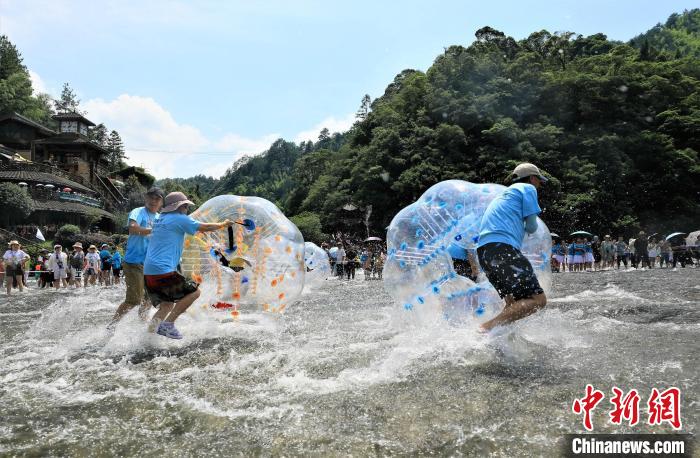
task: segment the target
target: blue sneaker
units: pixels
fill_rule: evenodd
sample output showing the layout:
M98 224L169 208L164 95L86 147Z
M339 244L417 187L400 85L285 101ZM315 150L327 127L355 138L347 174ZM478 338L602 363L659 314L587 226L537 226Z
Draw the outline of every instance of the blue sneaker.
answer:
M157 334L173 339L182 339L183 335L175 328L174 323L170 322L161 322L158 328Z

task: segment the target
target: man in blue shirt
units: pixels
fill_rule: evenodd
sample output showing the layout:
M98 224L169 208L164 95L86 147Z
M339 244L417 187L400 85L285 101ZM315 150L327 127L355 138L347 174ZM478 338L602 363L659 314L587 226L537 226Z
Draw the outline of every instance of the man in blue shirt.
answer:
M189 205L193 204L182 192L172 192L166 196L165 203L160 216L155 222L144 265L145 284L151 300L159 309L154 316L149 326L149 331L174 339L182 339L181 335L174 325L175 321L199 296L198 284L180 274L178 268L183 249L185 234L193 235L197 232L209 232L227 228L235 224L229 220L218 223L205 223L197 221L187 215Z
M99 281L100 285L104 283L105 287L110 285L111 263L112 256L109 250L109 244L102 244L99 254L101 262L99 277Z
M481 325L481 330L488 331L497 326L509 323L528 316L546 305L546 297L528 260L520 251L525 233L532 234L537 230L537 215L541 212L537 197L537 189L547 180L535 165L523 162L515 168L511 176L513 184L491 202L482 217L477 252L480 264L490 282L506 302L504 309L499 315Z
M130 212L127 223L129 234L126 250L122 266L126 285L126 296L124 302L118 307L111 324L114 325L120 318L137 305L142 305L139 313L142 318L147 319L148 304L145 300L143 266L153 225L158 216L158 212L163 204L163 190L153 186L146 194L145 199L145 206L136 208Z

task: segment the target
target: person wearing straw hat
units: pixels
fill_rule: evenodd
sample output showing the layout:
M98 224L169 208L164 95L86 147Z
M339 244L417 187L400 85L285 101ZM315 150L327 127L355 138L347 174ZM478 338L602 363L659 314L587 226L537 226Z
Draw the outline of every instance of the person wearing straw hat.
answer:
M195 220L188 215L188 206L194 204L181 192L172 192L166 196L160 217L155 221L144 264L144 279L151 301L158 309L149 326L149 331L169 338L180 339L184 336L175 328L174 322L200 295L197 283L185 277L178 272L178 267L183 250L185 234L193 235L197 232L209 232L224 229L232 226L235 222L228 220L217 223L206 223Z
M30 256L20 249L20 243L16 240L11 240L8 245L8 250L3 254L3 259L5 266L5 279L7 295L10 295L14 280L16 282L21 293L24 287L23 276L23 266Z
M85 266L85 254L81 242L76 242L73 246L73 252L70 257L69 261L71 272L71 285L77 288L81 287L83 282L82 274Z
M49 259L49 267L54 276L54 285L55 289L59 289L61 284L63 284L64 288L68 288L67 277L68 261L66 253L63 252L61 244L57 244L54 246L54 250Z
M511 175L512 184L501 194L491 201L484 213L481 221L477 253L480 265L490 282L505 301L505 307L500 314L480 326L481 330L486 332L497 326L507 324L528 316L546 305L546 297L530 263L520 250L526 233L531 234L537 230L537 216L541 211L538 202L537 190L547 179L534 164L521 163L513 171Z
M87 286L89 282L91 286L94 286L96 282L99 273L100 263L100 258L99 254L95 245L89 245L88 252L85 257L84 280L84 288L88 287Z
M146 194L144 206L133 209L129 214L127 223L129 235L122 265L126 287L126 293L124 301L119 305L109 326L114 327L123 316L136 306L140 306L139 315L143 319L147 319L149 309L148 298L145 293L143 267L154 223L158 219L160 209L163 203L163 192L160 188L151 187Z

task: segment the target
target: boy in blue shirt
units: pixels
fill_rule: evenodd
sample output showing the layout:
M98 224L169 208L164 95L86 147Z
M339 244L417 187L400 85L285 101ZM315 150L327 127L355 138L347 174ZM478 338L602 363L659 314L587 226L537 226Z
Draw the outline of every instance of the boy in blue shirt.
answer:
M183 249L185 234L193 235L197 232L208 232L224 229L233 225L229 219L219 223L205 223L197 221L187 215L189 205L193 204L182 192L172 192L166 196L165 201L160 217L155 221L144 265L145 284L152 303L159 308L149 326L149 331L174 339L182 339L181 335L174 325L175 321L199 296L198 284L180 274L178 268Z
M505 307L499 315L481 325L482 331L488 331L497 326L513 322L529 315L546 305L546 297L528 260L520 251L525 233L532 234L537 230L537 216L541 211L537 198L537 189L547 180L535 165L523 162L515 168L511 176L513 184L491 202L482 217L477 252L479 262L489 281L505 301Z
M114 326L120 319L134 307L138 305L142 306L139 314L143 319L147 319L148 304L145 300L143 266L153 225L158 216L163 203L163 191L156 187L148 189L145 198L145 205L134 209L130 212L127 223L129 235L122 265L126 287L126 297L115 313L110 326Z
M109 286L111 278L111 260L112 256L109 250L109 244L102 244L99 254L101 262L100 268L99 279L100 284L104 283L105 286Z

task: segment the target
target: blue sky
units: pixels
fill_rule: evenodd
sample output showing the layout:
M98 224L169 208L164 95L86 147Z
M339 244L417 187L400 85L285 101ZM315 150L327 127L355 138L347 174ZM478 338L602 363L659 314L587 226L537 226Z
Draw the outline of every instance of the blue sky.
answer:
M316 137L324 125L335 131L348 128L364 93L377 98L397 73L406 68L426 70L445 46L472 43L476 29L488 25L519 39L537 30L572 31L586 35L601 32L613 39L627 40L664 20L672 13L697 6L697 1L478 1L276 1L128 1L0 0L0 33L5 34L19 47L37 89L57 96L64 81L69 82L78 93L88 117L122 133L131 163L148 167L158 178L203 173L218 176L239 156L261 152L277 137L298 141Z

